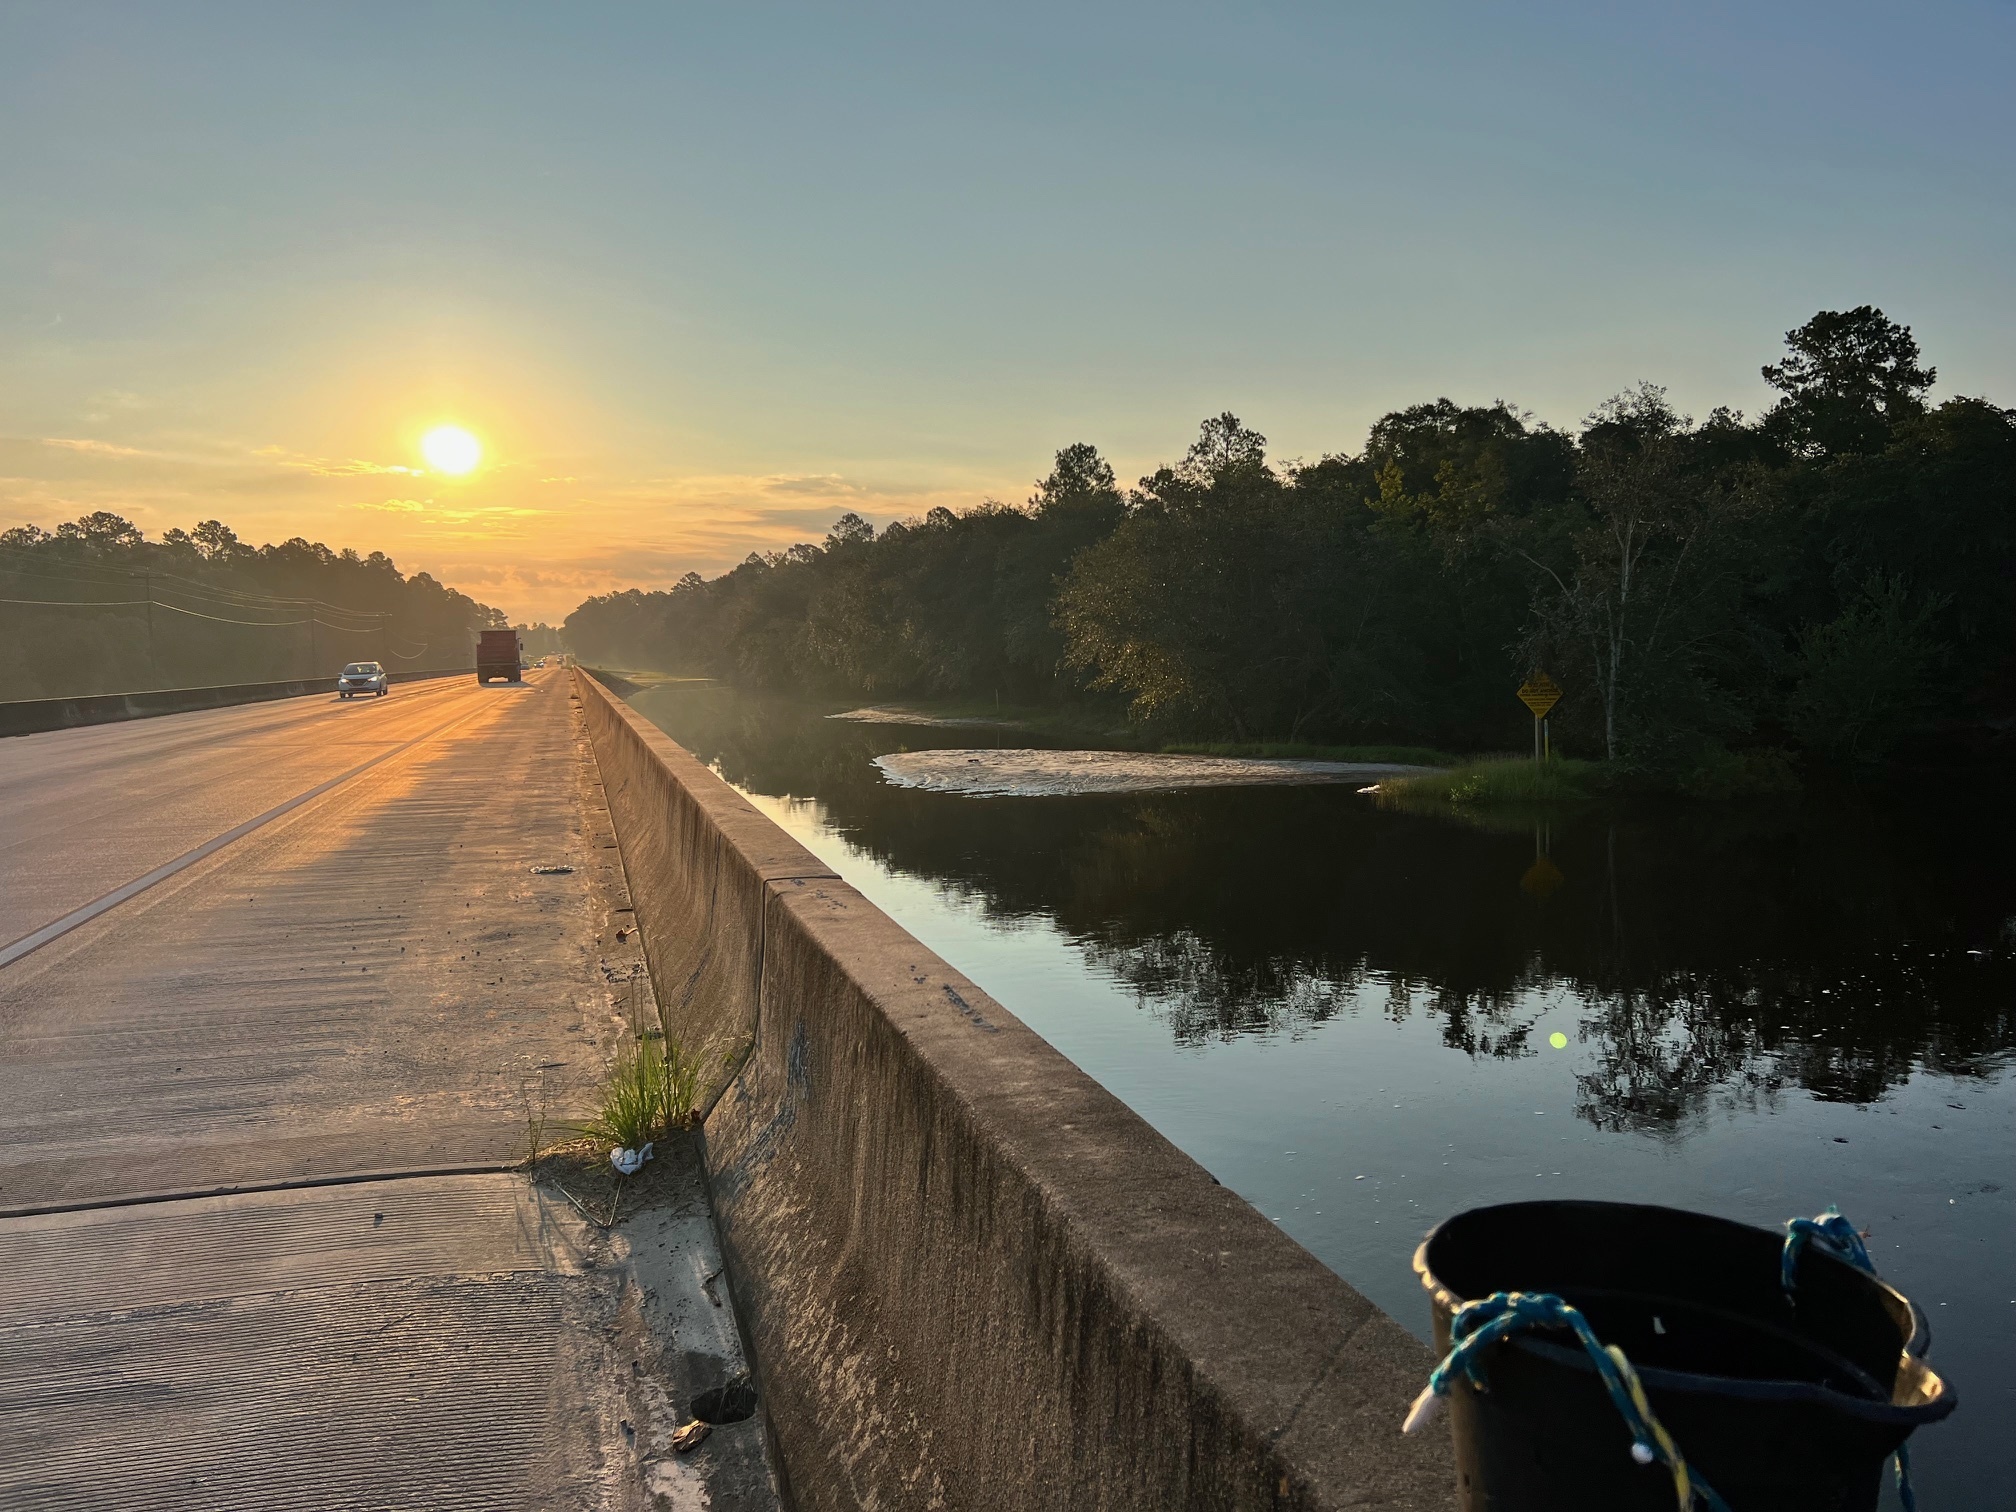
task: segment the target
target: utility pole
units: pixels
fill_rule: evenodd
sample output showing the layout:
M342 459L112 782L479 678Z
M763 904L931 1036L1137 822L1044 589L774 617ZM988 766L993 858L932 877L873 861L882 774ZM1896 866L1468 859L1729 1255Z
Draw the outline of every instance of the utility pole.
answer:
M147 642L148 673L151 686L159 688L161 683L156 652L154 617L152 611L154 606L151 587L151 568L144 572L144 588Z

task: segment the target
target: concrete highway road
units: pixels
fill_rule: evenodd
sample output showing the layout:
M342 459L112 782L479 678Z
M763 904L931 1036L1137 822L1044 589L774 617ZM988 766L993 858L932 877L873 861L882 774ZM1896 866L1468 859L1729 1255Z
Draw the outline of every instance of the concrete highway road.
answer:
M520 1172L531 1116L584 1111L633 1010L652 1011L637 946L613 939L630 902L567 672L511 686L458 677L397 686L385 699L304 698L0 740L0 1489L0 1507L638 1507L710 1494L716 1507L772 1504L757 1422L719 1430L701 1457L676 1460L666 1445L687 1396L742 1369L731 1320L702 1282L721 1269L696 1168L671 1205L606 1231Z
M0 841L0 946L358 764L422 735L448 715L470 713L480 706L469 678L408 683L384 699L303 698L54 732L0 744L0 796L9 820Z
M403 687L383 700L299 699L0 741L0 808L10 816L0 894L0 935L13 942L304 793L355 775L0 969L0 1208L361 1171L507 1161L524 1152L523 1082L542 1079L557 1105L578 1104L620 1025L594 972L599 925L591 914L583 782L561 676L514 687L457 678ZM539 865L572 865L571 874L535 875Z

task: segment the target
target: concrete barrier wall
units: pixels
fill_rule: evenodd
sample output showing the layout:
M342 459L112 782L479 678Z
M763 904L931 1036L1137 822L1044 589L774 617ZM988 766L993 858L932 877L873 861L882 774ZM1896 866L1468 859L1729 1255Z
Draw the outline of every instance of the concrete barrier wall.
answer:
M330 677L247 684L0 702L0 737L19 735L219 707L334 692L336 678ZM390 681L399 683L473 673L473 666L429 671L391 673Z
M576 672L652 969L674 1035L734 1046L732 1074L704 1122L704 1146L727 1261L793 1497L803 1512L861 1508L1449 1508L1455 1473L1443 1434L1403 1439L1397 1426L1432 1362L1417 1341L791 840L703 766L588 677Z
M794 879L833 878L835 874L736 794L695 758L633 712L592 676L577 668L571 674L582 698L640 923L646 958L667 1033L702 1060L701 1105L710 1106L742 1063L755 1037L764 912L770 884ZM641 884L649 896L634 897Z

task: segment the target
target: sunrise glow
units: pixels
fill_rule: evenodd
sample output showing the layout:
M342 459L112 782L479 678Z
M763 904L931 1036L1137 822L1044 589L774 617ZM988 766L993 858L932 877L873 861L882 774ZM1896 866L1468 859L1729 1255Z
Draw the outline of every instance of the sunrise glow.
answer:
M482 446L478 438L463 428L451 425L437 427L425 433L420 444L422 453L431 470L457 476L471 472L482 459Z

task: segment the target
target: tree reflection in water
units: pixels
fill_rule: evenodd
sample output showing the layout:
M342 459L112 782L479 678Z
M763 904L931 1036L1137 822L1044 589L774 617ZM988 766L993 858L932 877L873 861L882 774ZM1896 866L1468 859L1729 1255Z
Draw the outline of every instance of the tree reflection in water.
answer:
M1873 1102L1921 1066L1959 1077L1990 1072L2016 1044L2016 888L2006 861L2016 829L2008 799L1948 784L1905 800L1816 795L1771 805L1643 805L1475 822L1382 809L1346 788L1242 789L1102 797L972 800L886 786L869 762L880 752L956 745L1037 743L1027 733L844 725L800 704L707 689L638 695L638 707L735 782L757 792L817 799L840 834L888 867L958 890L998 919L1048 918L1081 945L1090 968L1127 985L1183 1045L1203 1047L1249 1035L1305 1037L1339 1014L1373 1012L1432 1020L1449 1049L1479 1059L1531 1056L1530 1029L1545 1009L1573 1001L1589 1063L1580 1079L1579 1114L1597 1127L1678 1134L1715 1109L1765 1107L1786 1086L1832 1101Z

